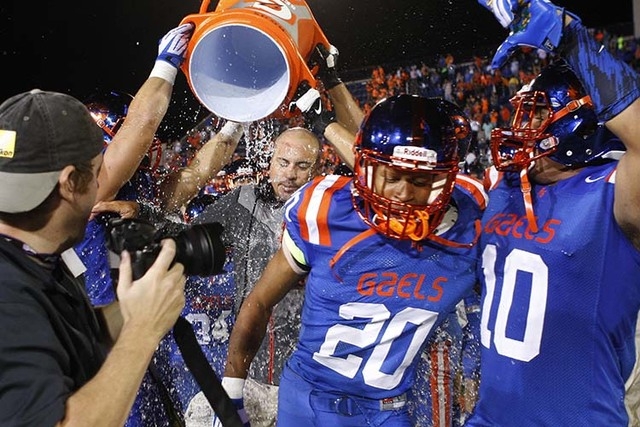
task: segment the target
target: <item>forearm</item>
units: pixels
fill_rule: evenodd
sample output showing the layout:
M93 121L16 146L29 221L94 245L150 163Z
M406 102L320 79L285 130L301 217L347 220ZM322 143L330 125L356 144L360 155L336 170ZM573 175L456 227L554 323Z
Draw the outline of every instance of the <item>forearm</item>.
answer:
M126 118L123 124L104 153L103 165L98 179L100 184L96 201L112 200L122 185L132 177L153 141L158 128L167 111L171 96L173 84L161 78L155 77L150 77L136 94L131 104Z
M172 211L177 209L194 197L207 182L211 181L222 168L231 161L232 156L236 149L244 129L240 123L227 122L221 130L216 135L200 148L189 165L166 178L161 185L161 208L167 211Z
M599 118L607 122L619 114L637 99L640 95L640 75L633 70L629 65L615 57L609 50L597 44L582 23L567 17L559 52L566 60L585 86L586 91L591 96Z
M251 292L242 304L239 314L231 334L228 355L225 371L225 377L246 378L249 367L263 340L270 317L273 309L291 289L299 283L301 276L291 268L282 248L274 254L265 268L260 278Z
M560 52L581 80L592 99L599 119L605 121L607 127L622 141L626 148L626 152L619 161L616 173L614 212L616 220L636 248L640 248L640 214L637 207L640 202L640 182L637 177L640 166L640 123L637 119L640 114L640 75L627 64L614 56L605 48L597 44L580 22L574 20L565 26Z
M353 147L355 142L355 135L352 133L339 123L332 123L327 126L324 132L325 137L335 150L340 159L352 169L353 169L355 161L355 156L353 151Z
M142 333L142 330L129 326L124 326L118 340L110 352L104 364L94 378L69 397L66 403L65 418L57 425L66 427L75 426L92 426L96 427L119 426L124 425L131 408L145 372L158 343L157 339Z
M268 321L270 317L271 311L262 309L256 309L256 305L249 296L245 301L241 309L231 334L227 359L224 376L229 377L246 379L250 365L259 349L266 332Z
M341 83L327 91L328 92L336 114L336 119L349 131L354 134L358 132L360 125L364 118L364 114L349 91L344 83Z

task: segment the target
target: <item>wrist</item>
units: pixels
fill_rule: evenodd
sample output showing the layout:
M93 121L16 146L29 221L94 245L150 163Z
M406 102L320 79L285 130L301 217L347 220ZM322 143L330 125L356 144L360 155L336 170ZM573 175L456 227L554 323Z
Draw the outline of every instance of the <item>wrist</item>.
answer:
M231 399L243 399L243 392L245 381L245 379L241 378L228 377L224 377L221 382L223 387Z
M338 77L337 72L334 71L336 70L331 70L333 71L327 73L322 79L323 85L326 90L328 90L332 89L342 83L341 79Z
M221 129L220 128L219 135L236 140L239 140L244 130L244 129L241 123L231 121L227 121Z
M153 68L148 78L154 77L158 77L163 79L171 84L174 84L177 75L178 69L170 63L163 60L156 60Z

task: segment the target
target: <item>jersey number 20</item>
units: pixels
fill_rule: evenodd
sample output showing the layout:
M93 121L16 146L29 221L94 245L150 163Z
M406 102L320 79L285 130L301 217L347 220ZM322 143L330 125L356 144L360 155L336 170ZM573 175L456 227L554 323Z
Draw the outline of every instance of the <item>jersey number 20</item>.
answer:
M365 384L377 388L390 390L397 386L400 382L406 369L417 354L437 318L437 313L421 309L409 307L405 308L392 317L384 304L360 303L347 303L339 307L339 317L350 320L357 318L372 319L362 329L340 324L334 325L328 329L325 339L318 352L313 355L314 360L342 375L353 379L362 366L362 374ZM403 359L394 372L388 374L382 371L382 367L394 342L402 333L408 323L417 325ZM336 349L341 342L361 348L374 347L368 360L364 361L362 357L350 354L345 358L334 356ZM386 324L386 329L382 335L380 333Z

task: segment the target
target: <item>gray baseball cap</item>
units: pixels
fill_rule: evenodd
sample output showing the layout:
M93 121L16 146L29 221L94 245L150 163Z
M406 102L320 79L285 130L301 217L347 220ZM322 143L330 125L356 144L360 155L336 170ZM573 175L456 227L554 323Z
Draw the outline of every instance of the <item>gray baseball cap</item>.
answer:
M64 167L84 162L93 158L103 150L102 132L83 103L69 95L35 89L11 97L0 105L0 212L15 213L30 211L44 201L56 186L60 173Z

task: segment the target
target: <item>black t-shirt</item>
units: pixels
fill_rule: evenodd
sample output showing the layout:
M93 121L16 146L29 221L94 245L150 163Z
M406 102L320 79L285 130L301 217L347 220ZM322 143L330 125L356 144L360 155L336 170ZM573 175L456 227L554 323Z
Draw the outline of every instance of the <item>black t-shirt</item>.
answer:
M42 265L29 256L18 246L0 237L0 412L0 426L52 426L63 418L65 401L70 395L93 377L105 360L107 348L107 335L100 326L84 292L84 282L73 277L62 264Z

